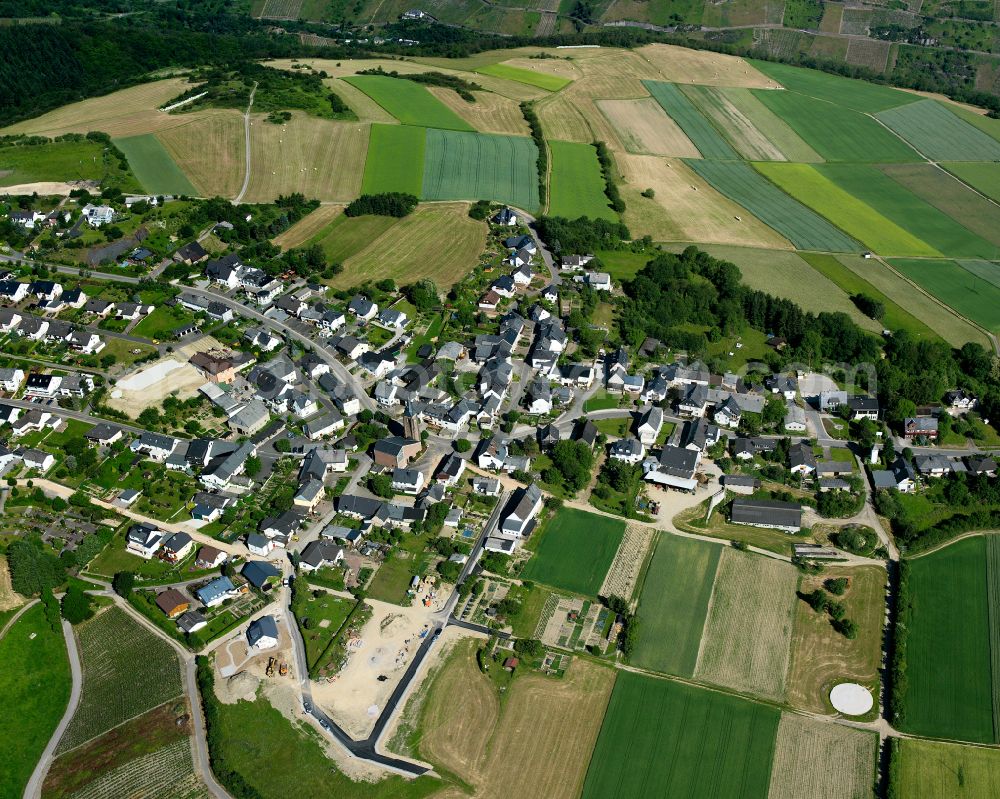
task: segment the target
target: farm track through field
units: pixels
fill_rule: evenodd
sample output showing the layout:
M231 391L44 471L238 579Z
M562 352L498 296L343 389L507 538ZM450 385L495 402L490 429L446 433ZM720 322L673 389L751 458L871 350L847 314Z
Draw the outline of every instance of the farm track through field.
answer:
M251 131L250 116L257 84L256 80L249 96L248 105L244 114L244 136L245 168L242 186L234 199L234 204L239 204L243 199L247 191L251 177Z

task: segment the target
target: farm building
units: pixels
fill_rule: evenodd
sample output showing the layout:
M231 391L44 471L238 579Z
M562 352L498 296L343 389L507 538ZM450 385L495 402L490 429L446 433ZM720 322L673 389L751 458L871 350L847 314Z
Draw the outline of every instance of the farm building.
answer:
M778 529L793 533L801 529L802 508L799 504L788 502L737 498L732 502L731 521L737 524Z

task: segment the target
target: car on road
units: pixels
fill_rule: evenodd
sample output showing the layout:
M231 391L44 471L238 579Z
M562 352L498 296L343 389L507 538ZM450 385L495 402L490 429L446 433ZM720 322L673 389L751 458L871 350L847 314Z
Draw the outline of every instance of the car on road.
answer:
M319 723L321 727L327 730L331 729L330 728L329 722L325 719L319 719Z
M305 713L310 714L312 713L312 708L311 704L307 701L303 701L303 708Z

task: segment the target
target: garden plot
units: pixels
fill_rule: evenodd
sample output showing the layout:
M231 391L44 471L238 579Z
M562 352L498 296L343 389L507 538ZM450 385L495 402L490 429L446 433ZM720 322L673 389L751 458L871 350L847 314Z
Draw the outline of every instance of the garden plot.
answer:
M72 795L72 799L106 799L110 797L156 797L160 799L208 799L211 795L195 773L190 742L185 738L170 745L129 762L99 777Z
M552 594L548 599L536 632L536 637L548 646L574 650L582 650L591 646L597 646L603 651L609 641L605 630L614 619L609 620L610 612L597 602ZM549 614L550 606L554 602L554 609Z
M784 698L795 609L798 571L787 562L724 548L720 561L705 626L705 631L694 675L697 679L779 701Z
M626 529L625 535L605 578L598 595L603 597L616 596L621 597L628 601L636 590L636 585L653 539L653 531L646 526L630 525Z

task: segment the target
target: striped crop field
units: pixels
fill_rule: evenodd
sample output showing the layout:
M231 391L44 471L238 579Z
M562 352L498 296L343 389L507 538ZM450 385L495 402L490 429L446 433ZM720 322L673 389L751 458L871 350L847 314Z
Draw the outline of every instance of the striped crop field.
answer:
M973 271L952 260L914 259L900 259L889 259L893 267L933 296L965 317L991 332L1000 332L1000 289L993 283L980 277Z
M754 94L773 112L782 119L826 161L882 163L910 162L922 160L917 152L872 117L846 107L793 92L759 90Z
M425 128L408 126L372 124L362 182L362 192L368 194L391 192L402 192L420 196L423 184L425 147Z
M965 121L935 100L927 99L878 113L877 118L916 148L921 154L934 161L1000 161L1000 142Z
M428 91L424 86L402 78L395 78L383 75L354 75L343 79L366 94L403 124L458 130L473 131L472 127Z
M676 84L643 79L642 83L645 87L671 118L677 123L706 159L737 160L739 156L710 122L681 91Z
M748 210L761 220L791 241L798 249L843 252L859 252L863 249L859 243L818 214L778 188L745 163L690 160L684 162L717 190Z
M752 65L790 91L829 102L865 113L875 113L918 101L918 96L885 86L814 70L770 62L751 60Z
M876 252L889 255L909 255L931 257L941 254L927 243L893 222L839 186L812 165L761 162L754 165L757 170L781 189L805 204Z
M536 144L529 138L523 137L428 129L426 135L422 197L428 200L490 199L509 204L534 213L539 206Z
M153 194L198 195L197 190L157 138L152 133L123 138L113 139L114 143L125 155L134 174L146 191Z

